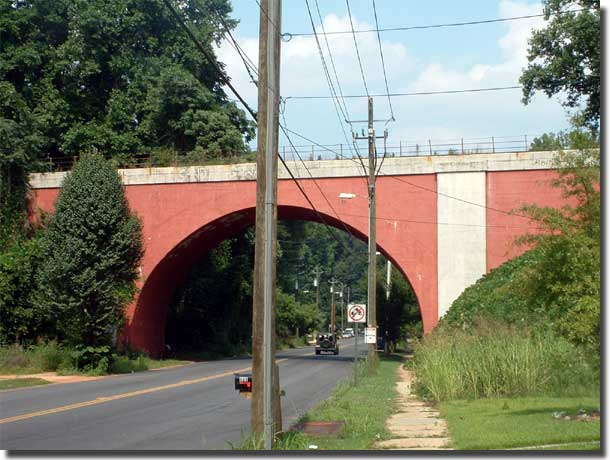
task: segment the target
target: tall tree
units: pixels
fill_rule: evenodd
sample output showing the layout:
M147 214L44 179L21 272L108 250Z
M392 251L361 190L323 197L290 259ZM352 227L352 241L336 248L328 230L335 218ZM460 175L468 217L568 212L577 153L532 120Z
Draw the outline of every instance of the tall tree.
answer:
M98 154L85 154L64 181L56 205L56 211L42 240L42 262L39 273L39 290L35 303L42 309L51 311L56 315L59 335L74 344L95 345L108 343L116 329L120 327L124 318L124 308L134 295L139 263L143 252L143 244L139 219L130 212L119 175L109 162Z
M52 156L75 155L88 148L93 147L125 164L133 155L162 146L185 152L198 151L201 155L216 156L243 152L247 148L245 143L253 134L252 125L224 92L217 71L195 47L160 0L17 0L0 2L0 95L0 102L10 97L29 114L42 137L41 151ZM222 15L230 28L237 23L227 17L231 10L228 0L181 0L179 10L198 39L214 57L213 43L220 41L222 28L217 22L217 14ZM19 121L17 115L5 110L0 113L0 128L9 121Z
M590 128L597 129L600 120L601 66L601 45L600 4L599 0L544 0L544 17L549 22L545 29L534 31L529 42L528 58L529 64L519 80L523 86L523 103L528 104L536 91L542 91L550 97L559 94L566 94L564 106L571 108L584 106L582 114L584 121Z

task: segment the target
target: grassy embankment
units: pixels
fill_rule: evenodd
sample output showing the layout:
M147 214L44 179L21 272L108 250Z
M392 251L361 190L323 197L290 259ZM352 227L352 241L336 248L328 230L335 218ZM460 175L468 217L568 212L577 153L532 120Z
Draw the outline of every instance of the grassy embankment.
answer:
M574 416L582 409L588 413L600 407L598 371L585 358L578 349L565 340L551 334L495 324L466 331L448 329L434 333L417 346L412 366L418 378L417 390L420 396L438 405L442 415L447 421L456 448L474 450L501 449L548 445L556 445L550 449L599 449L600 421L561 420L554 417L553 413L562 412Z
M344 429L339 437L320 436L308 436L296 430L281 434L274 447L275 450L312 450L314 445L319 450L356 450L369 449L376 440L388 438L389 434L385 428L385 421L394 412L395 385L400 358L392 356L381 358L377 375L368 376L365 361L360 362L357 371L358 376L356 384L353 375L339 384L330 397L302 417L298 422L321 421L344 421ZM257 450L262 448L262 441L248 437L239 448L245 450Z

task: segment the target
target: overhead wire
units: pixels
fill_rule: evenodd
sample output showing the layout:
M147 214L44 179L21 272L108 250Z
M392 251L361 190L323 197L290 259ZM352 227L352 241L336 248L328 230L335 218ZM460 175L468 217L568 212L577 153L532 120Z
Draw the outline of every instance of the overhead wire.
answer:
M392 105L389 89L386 70L385 62L381 40L379 30L378 18L375 0L372 0L374 15L375 23L377 31L377 37L378 41L383 73L388 100L390 111L392 121L395 121L395 118Z
M326 46L326 47L333 71L335 79L341 100L343 104L346 117L346 122L350 118L348 109L344 99L342 98L343 92L334 61L333 54L327 37L323 19L321 13L318 0L314 0L315 5ZM315 27L312 19L312 27L315 32ZM311 14L310 17L311 20Z
M350 145L348 137L343 125L337 106L341 108L340 103L326 64L324 56L316 30L315 25L311 11L309 0L305 0L306 5L311 25L324 71L331 94L337 115L339 119L339 123L347 144ZM357 156L360 162L364 172L366 173L366 169L364 165L364 162L354 139L351 139ZM344 119L347 123L348 121L347 107L345 105L346 112L344 112ZM318 7L318 14L321 21L322 21L320 12ZM365 180L368 185L368 178L365 173ZM331 52L329 46L329 55L332 56ZM336 79L340 88L340 85L338 78ZM337 77L336 70L334 75ZM343 100L344 106L346 102ZM321 22L322 26L323 28L323 22Z
M445 28L495 23L529 19L544 17L544 13L539 14L516 16L512 17L477 20L460 22L446 23L427 25L405 26L386 28L376 28L356 30L334 31L328 32L327 35L340 35L353 34L374 33L378 33L396 31L422 30L427 29ZM559 15L587 10L587 8L568 10L552 14L553 15ZM302 33L285 33L288 37L309 36L313 33L305 32Z
M214 58L205 48L193 33L183 20L179 13L175 9L170 0L162 0L165 5L172 14L180 26L195 45L197 49L201 52L216 72L217 74L224 84L228 86L231 91L248 111L252 117L256 120L256 113L247 103L231 83L229 78L220 67Z
M348 12L349 19L352 33L355 47L358 61L363 82L367 96L369 95L369 93L364 73L361 59L358 46L356 37L354 29L353 20L350 7L349 0L345 0Z
M258 80L252 74L253 71L258 77L258 70L256 64L251 60L247 54L239 44L233 35L230 28L224 19L224 18L218 9L212 4L211 5L222 26L223 34L225 38L228 36L228 41L236 51L243 63L250 78L253 83Z
M433 95L454 94L467 93L488 92L521 89L522 85L513 85L509 86L476 88L453 90L428 91L416 92L411 92L389 93L389 97L401 97L418 96ZM319 95L305 95L301 96L297 95L298 96L285 96L284 100L305 100L326 99L330 98L329 96ZM344 95L344 99L356 98L379 97L385 97L387 94L355 94L353 95Z

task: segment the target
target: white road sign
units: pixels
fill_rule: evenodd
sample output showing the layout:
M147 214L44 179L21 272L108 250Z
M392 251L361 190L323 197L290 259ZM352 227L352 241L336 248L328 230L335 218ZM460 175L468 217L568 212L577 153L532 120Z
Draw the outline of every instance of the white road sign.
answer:
M365 330L365 343L369 344L372 343L372 344L376 344L376 327L366 327Z
M366 323L366 304L349 304L347 313L348 317L348 322L353 323Z

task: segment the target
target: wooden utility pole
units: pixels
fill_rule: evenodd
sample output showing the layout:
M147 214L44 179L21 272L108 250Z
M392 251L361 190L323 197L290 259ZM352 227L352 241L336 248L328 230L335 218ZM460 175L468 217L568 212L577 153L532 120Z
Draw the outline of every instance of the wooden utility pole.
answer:
M376 309L376 199L376 170L377 166L375 146L375 142L377 138L375 135L374 124L373 98L368 96L368 131L367 136L360 137L353 133L354 140L364 139L368 140L369 177L368 184L369 218L368 258L367 315L367 326L377 328ZM374 373L378 365L378 359L376 349L376 343L368 345L368 363L369 373ZM386 129L383 136L378 137L386 140L388 134Z
M277 165L280 89L279 85L280 49L281 0L261 0L260 17L258 97L257 166L256 230L254 272L252 342L252 363L253 377L251 419L252 435L263 436L265 449L272 449L274 435L282 430L279 388L279 374L275 359L275 304L277 231Z
M368 326L376 328L377 324L376 315L376 204L375 200L376 172L375 137L373 109L373 97L368 97L368 143L369 165L369 213L368 266ZM375 372L378 365L378 358L376 350L376 343L372 344L368 344L368 363L369 373Z

